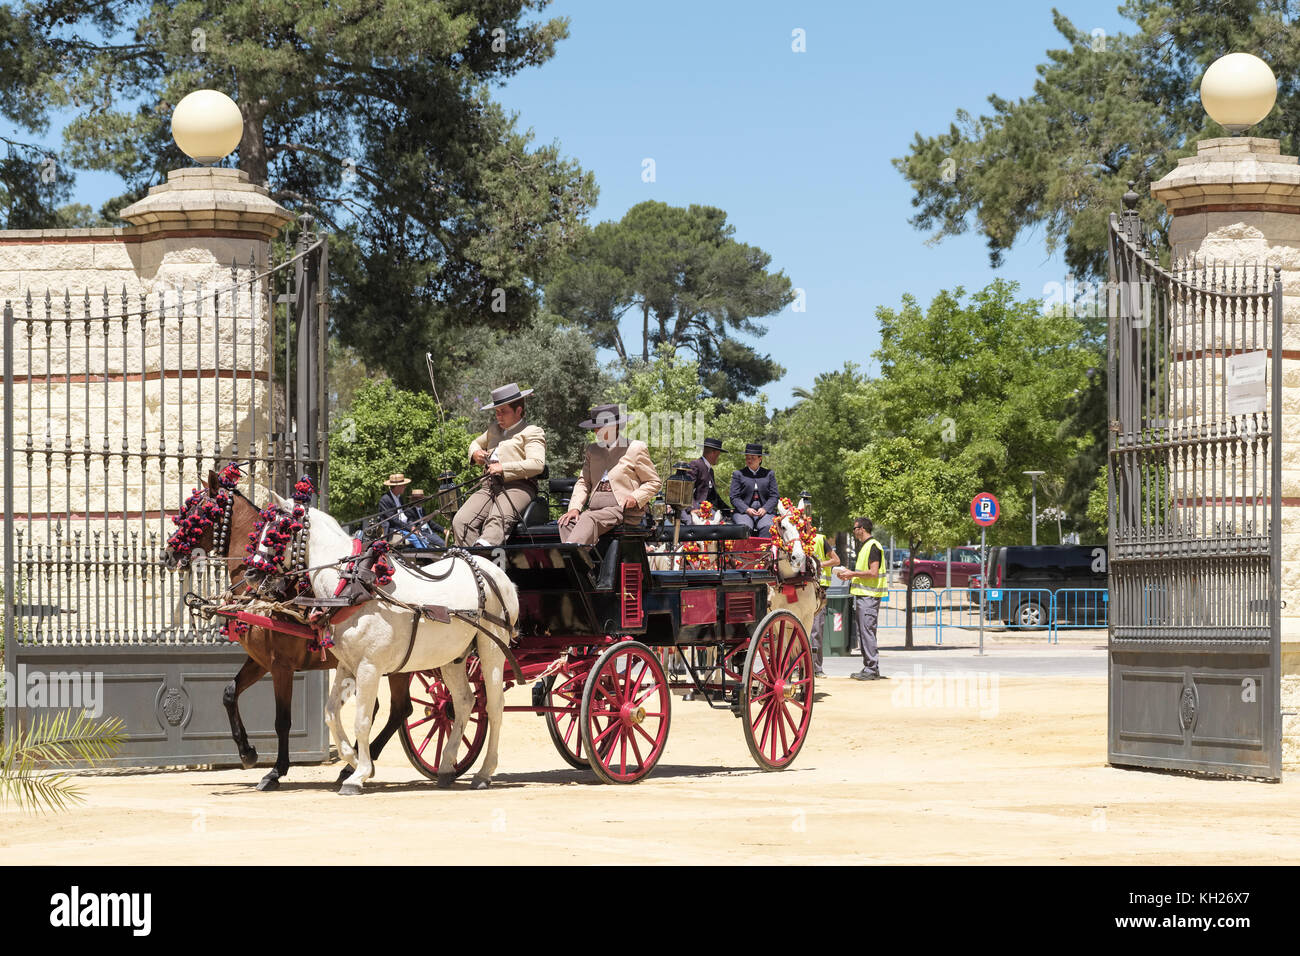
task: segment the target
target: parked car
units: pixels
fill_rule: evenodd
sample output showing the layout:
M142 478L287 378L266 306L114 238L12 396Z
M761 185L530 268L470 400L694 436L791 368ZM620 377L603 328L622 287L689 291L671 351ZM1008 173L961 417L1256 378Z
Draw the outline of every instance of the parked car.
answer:
M910 554L910 549L904 548L884 548L887 570L896 571L900 569L906 562Z
M905 561L902 565L900 579L902 584L918 590L928 590L937 587L946 587L947 564L945 552L919 554L912 564ZM978 549L966 548L954 548L952 552L951 583L953 587L968 587L972 577L978 574L980 567Z
M1059 546L996 546L990 549L988 588L985 609L985 618L1021 627L1046 627L1049 623L1051 595L1063 589L1106 589L1108 585L1106 569L1108 555L1106 545L1087 545ZM1067 622L1077 608L1080 613L1090 612L1089 623L1096 623L1091 616L1098 610L1091 602L1068 602L1062 606ZM980 580L978 573L971 578L971 600L978 604Z

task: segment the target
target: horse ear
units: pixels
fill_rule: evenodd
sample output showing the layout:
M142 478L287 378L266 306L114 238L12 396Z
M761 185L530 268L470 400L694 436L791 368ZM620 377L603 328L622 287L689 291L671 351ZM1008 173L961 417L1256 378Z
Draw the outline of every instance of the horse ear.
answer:
M209 492L214 495L217 493L219 485L219 481L217 473L213 470L209 470L207 482Z
M282 497L272 490L268 492L278 507L283 508L291 508L292 504L290 500Z

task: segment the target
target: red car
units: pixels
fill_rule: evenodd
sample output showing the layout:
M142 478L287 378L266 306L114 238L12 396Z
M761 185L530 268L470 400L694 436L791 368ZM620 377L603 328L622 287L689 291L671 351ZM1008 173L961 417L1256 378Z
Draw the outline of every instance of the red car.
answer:
M911 581L911 586L919 591L946 587L946 557L943 552L919 554L913 563L904 562L900 570L900 581L906 586ZM971 578L978 575L980 567L978 549L968 548L952 548L951 587L970 587Z

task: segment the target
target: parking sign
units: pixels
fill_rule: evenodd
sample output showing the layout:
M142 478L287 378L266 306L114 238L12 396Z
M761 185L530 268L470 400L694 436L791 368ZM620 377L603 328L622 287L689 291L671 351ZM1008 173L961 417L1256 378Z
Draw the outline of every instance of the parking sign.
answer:
M972 519L979 525L983 527L990 526L995 523L1000 514L1000 506L996 498L991 493L981 492L973 498L970 507Z

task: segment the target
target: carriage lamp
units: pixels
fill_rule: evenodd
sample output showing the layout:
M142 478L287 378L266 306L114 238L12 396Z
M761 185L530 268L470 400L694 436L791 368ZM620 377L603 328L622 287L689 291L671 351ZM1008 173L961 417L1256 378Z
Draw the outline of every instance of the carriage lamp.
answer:
M652 501L650 505L650 514L655 522L661 521L664 517L666 510L663 492L659 492Z
M810 492L806 490L802 490L799 494L798 499L798 508L806 514L810 513L812 497Z
M440 483L437 496L440 509L449 513L455 510L458 504L454 473L449 470L445 470L439 475Z
M694 501L694 481L688 472L686 463L680 462L674 465L675 473L664 482L664 497L666 504L675 508L688 508Z
M1204 108L1209 116L1231 134L1236 135L1263 120L1273 108L1277 95L1277 82L1272 70L1263 60L1249 53L1235 52L1226 55L1213 62L1206 70L1200 83L1200 97Z
M185 96L174 108L171 122L173 138L182 151L200 164L215 165L238 146L243 133L243 118L239 108L229 96L216 90L197 90Z

